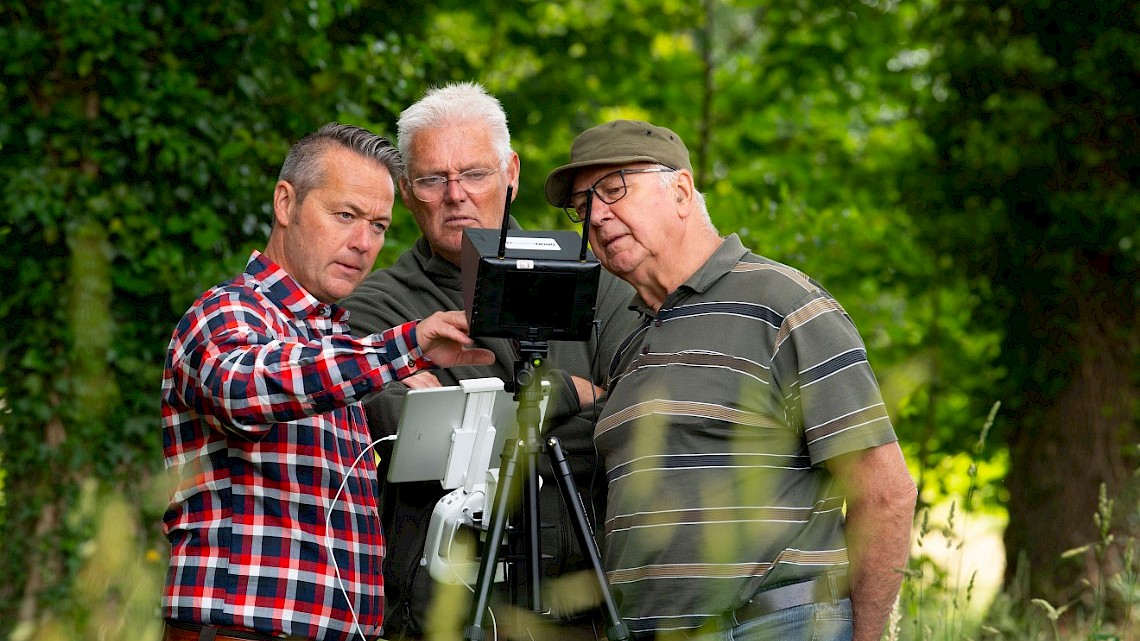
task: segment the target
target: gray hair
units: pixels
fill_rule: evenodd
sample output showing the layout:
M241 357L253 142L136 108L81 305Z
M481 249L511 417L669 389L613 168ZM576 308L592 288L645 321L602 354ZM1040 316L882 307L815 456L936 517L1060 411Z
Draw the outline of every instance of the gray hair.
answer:
M506 115L499 101L488 93L479 83L463 82L430 89L421 99L403 111L397 121L397 138L399 150L408 165L413 161L410 151L414 137L422 130L460 123L482 125L490 130L492 147L498 157L501 166L505 166L512 153Z
M326 178L324 165L321 161L325 153L334 146L339 146L353 152L386 168L393 179L404 170L400 154L388 139L377 135L366 129L356 126L331 122L312 133L307 134L294 144L288 153L281 168L278 179L292 184L296 193L298 203L303 202L308 192L321 186Z

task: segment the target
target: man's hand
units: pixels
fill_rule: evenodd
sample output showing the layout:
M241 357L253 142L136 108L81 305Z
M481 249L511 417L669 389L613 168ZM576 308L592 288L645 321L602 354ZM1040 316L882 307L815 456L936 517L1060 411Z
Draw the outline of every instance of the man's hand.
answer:
M450 367L460 365L488 365L493 363L495 359L494 353L487 349L468 347L474 343L468 335L469 328L464 312L460 311L435 312L416 325L416 337L422 352L436 364L442 367Z
M399 381L409 389L416 389L437 388L443 386L437 377L430 371L421 371L402 379Z
M606 393L604 389L595 385L591 382L577 376L571 375L571 378L578 396L580 407L585 407L595 402L601 396Z

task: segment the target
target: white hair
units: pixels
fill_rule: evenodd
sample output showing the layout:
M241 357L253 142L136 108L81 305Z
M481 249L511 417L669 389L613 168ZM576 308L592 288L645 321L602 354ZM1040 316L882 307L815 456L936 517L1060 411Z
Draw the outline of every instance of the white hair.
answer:
M413 139L422 130L462 123L486 126L490 132L492 146L502 166L508 162L512 153L506 115L499 101L488 93L480 84L473 82L463 82L430 89L421 99L403 111L397 121L397 144L406 166L412 164L413 158L411 151Z

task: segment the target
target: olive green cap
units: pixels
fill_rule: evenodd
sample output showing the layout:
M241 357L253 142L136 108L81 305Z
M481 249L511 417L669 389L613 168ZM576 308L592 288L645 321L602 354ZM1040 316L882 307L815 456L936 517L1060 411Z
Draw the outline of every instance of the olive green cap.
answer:
M552 171L545 183L545 195L548 202L555 207L568 207L574 179L579 170L591 167L613 165L624 165L640 162L651 162L667 166L673 169L692 169L687 148L679 136L671 130L645 122L629 120L614 120L586 130L577 136L572 143L569 163Z

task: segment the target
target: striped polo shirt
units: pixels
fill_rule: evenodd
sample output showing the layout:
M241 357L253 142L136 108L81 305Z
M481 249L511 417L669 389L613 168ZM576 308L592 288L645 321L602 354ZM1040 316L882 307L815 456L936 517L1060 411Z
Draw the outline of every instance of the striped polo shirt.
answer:
M839 455L897 440L858 332L843 308L820 286L800 271L751 253L732 234L694 275L667 297L658 313L636 300L645 322L625 342L613 360L611 394L595 430L595 442L604 458L609 487L604 546L606 572L626 623L634 633L695 628L740 605L760 590L832 572L845 572L848 564L843 529L843 500L823 462Z

